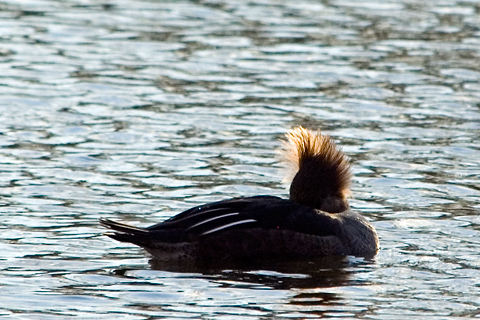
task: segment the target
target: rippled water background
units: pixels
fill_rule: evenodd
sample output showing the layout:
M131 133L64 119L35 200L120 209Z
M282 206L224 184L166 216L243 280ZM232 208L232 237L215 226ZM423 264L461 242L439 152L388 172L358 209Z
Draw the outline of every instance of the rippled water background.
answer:
M187 1L0 0L0 250L0 317L8 319L46 319L75 316L85 319L209 318L222 319L297 318L436 319L480 317L480 146L480 0L446 1L329 1L221 0ZM104 237L96 219L106 217L144 226L160 221L196 204L237 196L268 194L286 196L274 150L283 134L294 125L323 129L337 140L354 163L353 207L369 218L378 230L382 248L373 263L352 257L308 264L268 265L251 269L187 270L153 264L140 249Z

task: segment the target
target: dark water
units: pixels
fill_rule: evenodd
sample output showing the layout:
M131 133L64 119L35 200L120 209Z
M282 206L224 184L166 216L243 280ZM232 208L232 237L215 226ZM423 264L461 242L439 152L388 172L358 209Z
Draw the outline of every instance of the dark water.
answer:
M454 1L221 1L100 1L0 0L0 249L0 317L8 319L43 319L75 317L83 319L156 319L163 318L244 319L285 318L442 319L480 317L480 177L480 2L474 0ZM274 150L283 134L296 124L321 129L333 136L353 160L354 178L352 206L371 220L378 230L382 248L373 262L355 258L321 260L314 262L197 270L182 266L162 266L150 261L140 249L102 237L97 218L108 217L142 226L157 222L196 204L232 197L265 194L286 196Z

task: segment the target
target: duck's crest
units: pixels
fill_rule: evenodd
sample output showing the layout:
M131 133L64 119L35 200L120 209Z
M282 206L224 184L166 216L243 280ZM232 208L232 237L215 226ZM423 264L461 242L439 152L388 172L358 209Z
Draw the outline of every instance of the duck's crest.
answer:
M321 199L331 198L346 199L350 194L350 187L351 173L349 159L339 150L330 136L322 135L320 131L314 131L306 129L300 126L292 129L286 134L287 140L283 142L284 147L281 151L281 155L286 164L292 171L288 178L292 180L290 195L291 199L295 201L319 208L318 205L313 205Z

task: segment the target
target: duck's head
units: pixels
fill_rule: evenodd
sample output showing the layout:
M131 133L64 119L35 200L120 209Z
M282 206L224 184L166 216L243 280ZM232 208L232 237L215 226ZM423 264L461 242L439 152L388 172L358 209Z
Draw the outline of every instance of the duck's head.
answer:
M295 171L290 188L290 200L313 208L332 213L338 213L347 210L349 206L347 198L350 194L350 188L351 173L349 160L337 147L330 137L322 135L320 131L314 131L306 129L302 127L297 127L290 130L286 135L287 139L284 143L283 157L289 167Z

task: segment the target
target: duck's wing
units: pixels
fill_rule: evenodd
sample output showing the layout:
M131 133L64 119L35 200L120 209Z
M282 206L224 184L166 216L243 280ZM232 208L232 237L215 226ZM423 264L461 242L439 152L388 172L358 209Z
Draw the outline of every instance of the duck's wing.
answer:
M334 225L332 225L332 215L307 207L291 201L272 196L258 196L230 199L192 208L166 221L147 228L150 232L172 229L182 229L187 233L202 236L218 233L224 230L252 228L273 229L283 229L321 236L334 234Z
M106 235L120 241L137 243L154 239L161 242L176 243L193 241L199 237L205 237L211 235L217 235L223 232L238 229L252 229L256 228L267 229L287 230L319 236L328 236L336 234L335 219L328 214L296 203L291 201L271 196L257 196L253 197L236 198L212 203L191 208L165 221L146 228L139 228L105 219L100 219L101 225L114 231L114 233Z
M103 218L99 219L100 225L114 232L105 234L116 240L124 242L130 242L144 247L153 241L158 242L173 243L190 242L201 236L219 232L223 230L239 227L253 226L257 224L257 220L252 217L251 210L245 210L255 204L266 203L282 199L274 197L254 197L250 198L238 198L211 203L191 208L163 222L144 228L135 227L122 223Z

